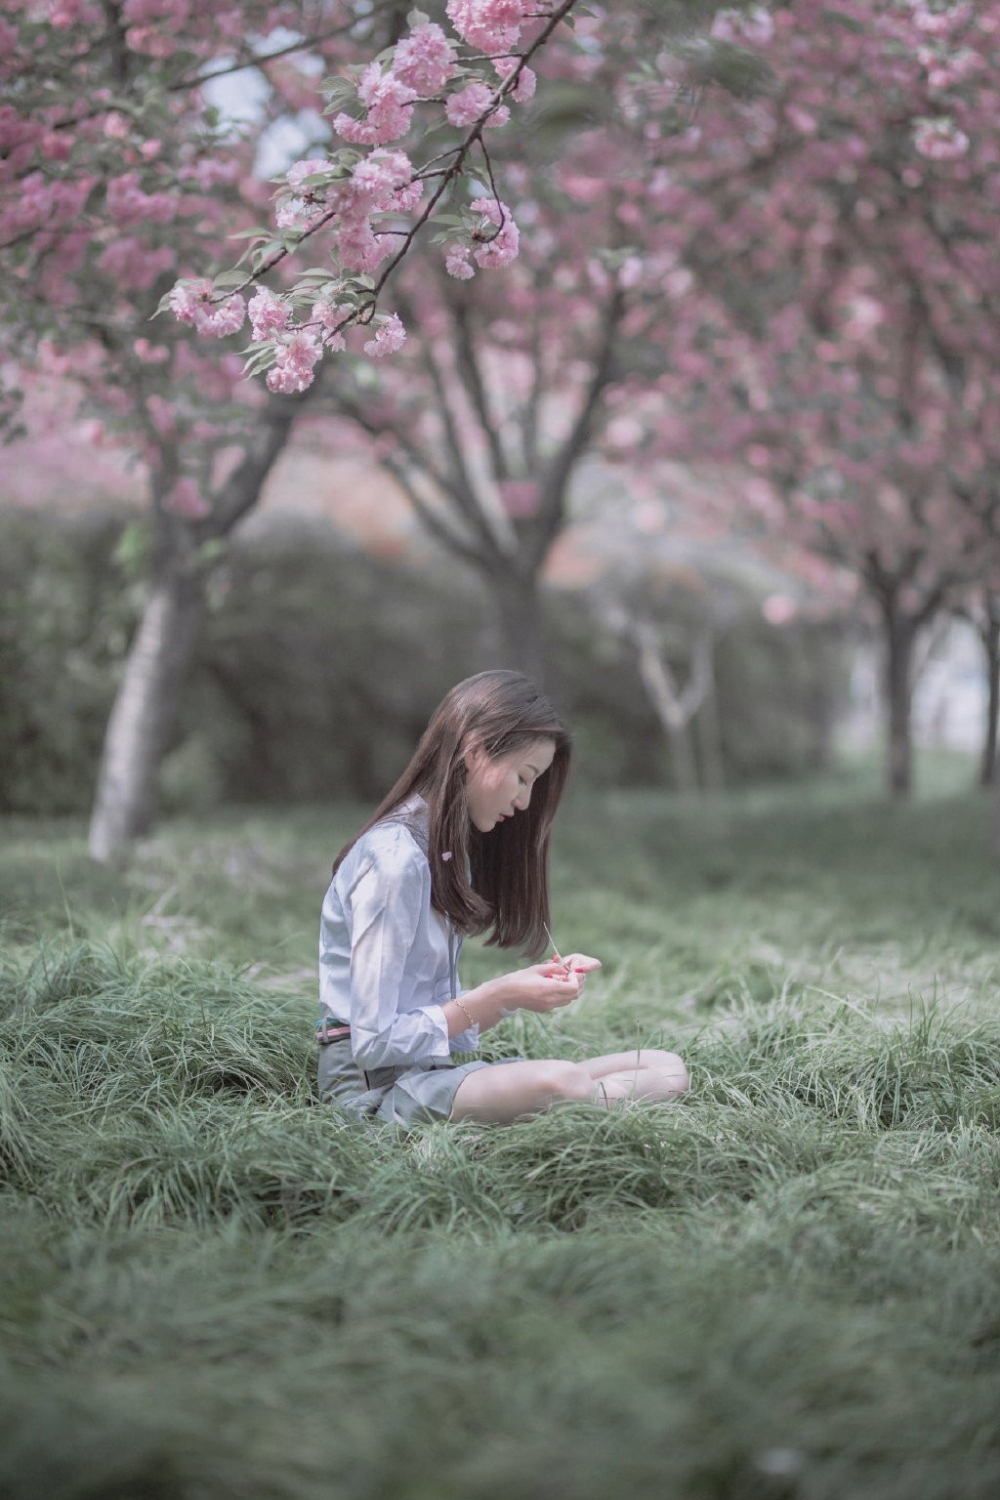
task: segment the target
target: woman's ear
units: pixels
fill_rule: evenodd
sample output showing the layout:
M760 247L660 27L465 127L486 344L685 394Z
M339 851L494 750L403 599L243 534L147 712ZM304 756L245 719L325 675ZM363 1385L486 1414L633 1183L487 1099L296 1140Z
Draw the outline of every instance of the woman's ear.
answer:
M467 771L474 772L481 768L484 762L488 757L482 742L478 740L470 740L463 751L462 758Z

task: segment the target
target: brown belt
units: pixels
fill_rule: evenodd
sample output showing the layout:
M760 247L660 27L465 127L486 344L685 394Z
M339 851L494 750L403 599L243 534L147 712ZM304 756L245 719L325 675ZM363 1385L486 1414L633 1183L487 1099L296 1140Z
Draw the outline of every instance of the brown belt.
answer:
M351 1030L349 1024L341 1021L327 1018L318 1024L316 1030L316 1038L319 1046L327 1046L334 1042L349 1039Z

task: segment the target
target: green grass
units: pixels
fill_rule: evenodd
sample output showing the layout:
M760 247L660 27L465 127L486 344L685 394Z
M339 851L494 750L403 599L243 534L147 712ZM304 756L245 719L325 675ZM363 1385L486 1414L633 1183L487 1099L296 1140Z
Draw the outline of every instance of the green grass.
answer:
M653 1042L677 1047L691 1064L693 1091L681 1105L606 1111L574 1106L510 1128L426 1126L407 1133L353 1126L312 1100L316 917L331 858L360 809L309 809L164 824L124 876L93 869L78 824L9 822L0 829L0 1479L2 1500L320 1500L562 1500L994 1500L1000 1485L1000 866L989 850L989 803L975 794L926 796L910 808L887 807L850 775L792 793L752 792L691 809L648 794L572 795L553 867L556 940L601 955L607 966L575 1007L549 1020L518 1014L489 1037L490 1054L566 1055ZM469 944L462 970L467 984L498 970L503 956Z

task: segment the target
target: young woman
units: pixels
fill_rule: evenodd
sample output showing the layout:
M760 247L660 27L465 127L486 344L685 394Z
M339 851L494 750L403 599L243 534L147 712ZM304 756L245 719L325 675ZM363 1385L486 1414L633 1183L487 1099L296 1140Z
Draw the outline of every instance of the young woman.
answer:
M320 1095L362 1115L398 1123L434 1119L510 1122L568 1100L605 1104L624 1099L666 1100L684 1092L689 1080L679 1057L657 1049L620 1053L575 1062L552 1060L460 1061L460 1055L475 1050L481 1033L518 1008L546 1013L576 1000L599 960L578 953L554 957L462 991L456 966L463 934L489 933L488 942L533 953L543 950L549 919L547 859L553 821L569 770L570 739L550 701L517 672L487 671L457 684L436 710L409 765L367 825L338 855L322 911L320 950Z

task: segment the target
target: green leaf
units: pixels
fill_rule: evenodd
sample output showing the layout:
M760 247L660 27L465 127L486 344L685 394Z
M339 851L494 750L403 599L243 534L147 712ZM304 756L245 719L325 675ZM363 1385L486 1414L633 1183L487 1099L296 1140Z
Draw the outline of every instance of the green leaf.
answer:
M114 560L126 576L132 578L142 576L146 571L151 552L152 534L148 519L130 521L125 527L114 550Z
M221 273L213 279L213 288L223 290L243 285L247 279L246 273L235 268Z

